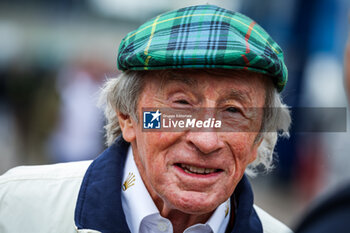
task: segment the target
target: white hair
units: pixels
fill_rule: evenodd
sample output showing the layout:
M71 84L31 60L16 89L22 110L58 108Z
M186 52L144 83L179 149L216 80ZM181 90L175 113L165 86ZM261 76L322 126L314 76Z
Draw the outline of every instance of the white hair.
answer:
M143 87L143 76L146 72L138 71L125 71L116 78L108 79L100 93L99 106L104 109L106 120L105 131L106 129L106 142L107 146L110 146L122 132L117 117L117 112L133 117L134 120L138 121L137 110L138 100ZM273 159L274 149L277 142L278 136L285 137L289 137L289 127L291 123L290 113L286 105L282 101L280 95L270 80L266 84L266 96L264 114L261 129L256 139L256 142L262 140L258 150L257 158L246 168L246 173L251 176L255 176L260 168L267 172L273 168Z

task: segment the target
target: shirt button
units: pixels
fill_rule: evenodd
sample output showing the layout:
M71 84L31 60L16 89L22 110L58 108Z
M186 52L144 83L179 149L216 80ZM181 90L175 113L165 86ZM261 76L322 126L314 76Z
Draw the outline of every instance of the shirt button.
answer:
M157 223L159 224L157 225L158 229L162 232L165 232L167 229L167 224L164 222L161 221Z

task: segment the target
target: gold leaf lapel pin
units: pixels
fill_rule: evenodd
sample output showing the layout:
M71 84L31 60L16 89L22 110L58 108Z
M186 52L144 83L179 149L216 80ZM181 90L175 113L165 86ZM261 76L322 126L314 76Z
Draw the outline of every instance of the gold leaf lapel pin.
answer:
M129 172L128 176L124 182L122 188L123 191L125 191L130 187L134 185L135 179L135 175L131 172Z
M226 206L225 213L225 217L228 215L230 207L229 205L229 201L226 201L226 205L225 208Z

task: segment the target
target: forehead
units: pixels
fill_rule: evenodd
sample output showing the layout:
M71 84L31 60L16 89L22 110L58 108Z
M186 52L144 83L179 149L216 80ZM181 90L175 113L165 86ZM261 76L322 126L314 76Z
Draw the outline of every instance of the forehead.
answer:
M248 71L235 70L221 69L181 69L177 70L149 71L145 73L146 82L151 84L153 91L161 91L179 85L185 88L189 87L193 92L204 90L203 88L210 88L224 94L230 93L231 94L242 95L242 97L248 93L254 94L258 91L264 94L269 85L273 85L271 80L262 74Z

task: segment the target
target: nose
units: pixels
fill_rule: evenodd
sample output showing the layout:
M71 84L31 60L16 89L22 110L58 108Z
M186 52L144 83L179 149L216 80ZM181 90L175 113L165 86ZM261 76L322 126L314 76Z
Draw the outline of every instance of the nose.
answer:
M200 152L204 154L208 154L219 151L222 148L223 142L220 141L218 137L217 132L188 132L186 138L188 143L192 146L196 148Z

